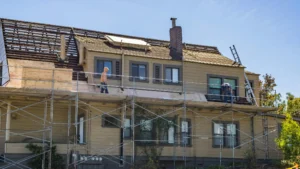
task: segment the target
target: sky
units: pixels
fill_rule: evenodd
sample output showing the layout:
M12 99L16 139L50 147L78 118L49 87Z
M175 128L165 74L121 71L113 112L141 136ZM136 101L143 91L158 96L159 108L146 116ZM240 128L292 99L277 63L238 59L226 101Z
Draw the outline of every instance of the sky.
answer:
M169 40L169 29L171 25L170 17L177 17L177 25L182 26L183 32L183 41L187 43L216 46L224 56L232 58L229 46L235 45L242 61L249 71L255 72L262 75L267 73L275 77L277 85L276 91L280 93L285 97L285 93L290 92L300 98L300 0L183 0L102 0L9 0L0 0L0 18L6 18L60 25L69 26L100 31L159 39L165 40Z

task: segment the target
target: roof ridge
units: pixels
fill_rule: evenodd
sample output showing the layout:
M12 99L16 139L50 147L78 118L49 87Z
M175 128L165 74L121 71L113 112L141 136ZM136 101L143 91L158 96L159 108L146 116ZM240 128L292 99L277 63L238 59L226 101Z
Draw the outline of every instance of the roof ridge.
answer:
M170 41L158 39L150 38L135 36L121 34L106 32L99 31L87 29L79 28L68 26L64 26L60 25L50 24L35 22L25 21L13 19L4 18L0 18L1 21L15 22L19 22L27 24L35 24L43 26L59 27L60 28L68 29L72 30L73 33L74 31L74 35L78 35L75 30L80 31L93 33L107 35L119 36L129 38L134 38L144 40L151 44L151 45L155 45L152 43L170 43ZM211 48L211 52L219 53L220 55L220 52L216 46L212 46L196 44L183 42L182 45L184 45L186 48L191 48L189 49L186 50L193 50L192 48ZM95 38L102 38L97 36L93 37ZM197 49L194 49L195 50Z

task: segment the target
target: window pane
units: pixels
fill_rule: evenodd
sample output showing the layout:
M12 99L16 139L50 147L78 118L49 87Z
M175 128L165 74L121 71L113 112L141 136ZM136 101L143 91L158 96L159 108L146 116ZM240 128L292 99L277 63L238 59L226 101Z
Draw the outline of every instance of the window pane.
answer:
M223 127L223 124L214 123L214 134L223 134L223 129L224 131Z
M116 117L105 116L104 118L103 116L104 120L103 118L104 127L120 127L119 122Z
M104 69L104 66L103 61L97 60L97 70L96 68L97 72L98 73L102 73Z
M80 139L79 137L79 143L83 143L84 141L84 117L81 117L79 120L79 135Z
M125 130L124 128L125 132L124 130L124 136L128 138L129 137L131 136L130 132L131 134L131 130L130 126L131 128L130 123L130 119L125 119L125 123L124 121L125 125L124 123Z
M132 64L132 76L134 77L138 77L138 65L134 64Z
M226 139L226 144L229 148L230 147L236 146L236 136L227 136Z
M219 100L221 99L221 89L209 89L209 97L210 99Z
M236 87L236 80L232 79L224 79L224 83L229 83L230 84L232 89L235 89Z
M151 131L152 129L152 121L148 120L141 120L140 124L141 122L141 130L144 131Z
M172 80L172 70L170 68L166 68L165 71L166 71L165 74L166 75L165 80L167 82L171 82Z
M221 78L209 78L209 87L212 88L221 88Z
M181 124L181 132L188 132L188 122L186 121L182 121Z
M110 61L104 61L104 67L108 67L109 69L108 74L107 72L107 76L111 76L112 66L112 62Z
M174 143L174 127L173 126L169 128L168 133L168 143Z
M230 135L236 135L236 124L227 124L227 134Z
M182 144L189 144L189 140L188 136L189 138L188 133L184 132L186 133L181 133L181 138Z
M172 71L172 82L174 83L178 83L179 81L179 70L177 68L173 68Z
M216 146L219 146L224 144L223 137L222 135L214 135L213 142L215 143L212 143Z
M146 78L146 66L144 65L139 65L139 76L140 80L145 80Z

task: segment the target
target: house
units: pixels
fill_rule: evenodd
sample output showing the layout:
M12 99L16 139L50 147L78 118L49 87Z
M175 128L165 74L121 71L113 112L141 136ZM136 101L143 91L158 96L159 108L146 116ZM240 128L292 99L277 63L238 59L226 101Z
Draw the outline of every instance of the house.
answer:
M41 145L49 144L57 146L58 153L64 155L69 168L79 165L84 167L95 166L106 168L130 168L133 163L140 163L146 158L144 146L156 147L161 150L160 160L168 169L177 166L206 166L233 163L237 165L244 157L246 151L254 152L258 160L282 159L282 154L276 147L274 140L279 134L278 127L284 117L271 115L275 108L257 106L247 100L245 86L245 73L248 78L255 96L249 99L259 101L259 74L246 71L245 67L222 55L217 47L183 43L181 26L176 26L176 19L173 18L170 30L170 41L143 38L62 26L6 19L1 19L0 36L0 47L1 81L0 94L1 132L0 151L4 159L4 166L11 167L26 165L21 159L30 161L30 151L25 148L28 143L35 143ZM99 92L100 76L104 67L108 67L108 94ZM232 101L225 100L221 85L225 83L230 84L232 91Z

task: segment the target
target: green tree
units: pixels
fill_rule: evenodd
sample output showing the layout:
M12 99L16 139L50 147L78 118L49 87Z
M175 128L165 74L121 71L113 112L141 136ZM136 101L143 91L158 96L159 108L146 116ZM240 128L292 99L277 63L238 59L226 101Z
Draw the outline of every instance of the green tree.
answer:
M286 111L292 115L294 117L300 117L300 98L296 98L295 96L290 93L287 93L287 109Z
M259 82L261 87L260 90L260 95L261 99L260 100L260 104L261 106L276 107L278 108L278 112L279 114L283 114L285 109L285 102L281 100L281 94L276 92L275 88L277 85L273 76L269 74L265 74L264 76L263 74L263 80Z
M299 123L298 123L292 119L292 117L288 112L286 115L286 120L283 122L282 127L282 129L279 138L276 139L276 143L279 148L283 151L284 155L284 159L289 161L292 162L300 163L300 127Z

